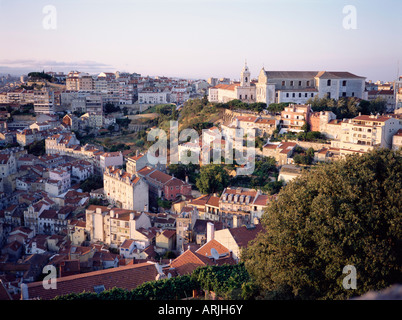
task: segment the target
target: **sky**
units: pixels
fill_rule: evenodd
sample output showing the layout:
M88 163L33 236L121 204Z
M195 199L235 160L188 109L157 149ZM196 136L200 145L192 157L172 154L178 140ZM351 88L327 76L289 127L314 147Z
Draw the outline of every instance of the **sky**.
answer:
M93 74L118 71L135 72L143 75L193 78L226 77L237 80L246 60L253 78L257 78L262 66L265 70L302 71L348 71L371 80L392 81L398 76L398 62L402 73L402 0L178 0L0 0L0 73L18 74L33 71L65 71L77 70ZM346 6L354 6L355 16L352 11L343 11ZM52 11L45 11L50 4Z

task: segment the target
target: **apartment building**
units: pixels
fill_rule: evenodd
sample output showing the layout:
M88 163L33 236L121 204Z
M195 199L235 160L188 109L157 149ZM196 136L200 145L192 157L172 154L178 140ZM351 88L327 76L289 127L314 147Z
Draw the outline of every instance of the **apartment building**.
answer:
M107 167L103 174L104 186L104 192L107 199L116 206L120 208L139 211L144 210L144 208L148 208L149 195L148 194L149 188L146 180L139 175L130 174L122 169L118 169L114 167Z
M100 169L103 173L106 169L106 168L110 166L119 167L123 165L123 156L121 151L117 151L119 152L106 152L100 155Z
M298 105L292 104L287 107L281 112L281 127L287 131L299 132L302 131L302 127L308 122L311 114L311 105Z
M392 148L392 141L393 137L398 131L402 127L399 120L388 116L376 115L360 115L356 117L341 122L339 138L331 141L331 147L340 149L340 155L342 156L353 153L367 152L375 148Z
M230 187L226 187L223 191L219 201L219 210L220 220L225 227L231 228L231 227L235 228L244 225L248 225L254 223L254 218L260 218L264 208L268 205L270 198L259 190L237 187L236 188Z
M263 156L267 157L271 157L275 158L276 161L279 166L284 165L289 163L289 159L293 156L294 150L296 146L296 142L281 142L279 143L268 143L263 146Z
M34 110L36 114L55 114L55 101L54 92L45 88L41 89L43 90L34 91Z
M148 215L141 211L126 210L124 209L90 205L86 210L86 231L89 235L90 241L95 242L99 241L107 244L115 248L117 248L122 245L126 239L135 239L136 231L141 228L148 229L151 227L151 222Z

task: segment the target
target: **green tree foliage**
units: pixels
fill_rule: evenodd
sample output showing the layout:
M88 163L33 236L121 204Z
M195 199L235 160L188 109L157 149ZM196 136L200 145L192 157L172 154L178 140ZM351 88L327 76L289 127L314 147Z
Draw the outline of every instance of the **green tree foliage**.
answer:
M268 107L265 103L258 102L254 103L250 103L242 102L242 101L238 99L234 99L225 103L219 103L215 105L219 108L222 108L236 110L247 110L255 112L261 112Z
M284 110L284 108L288 106L291 103L271 103L267 108L267 110L271 113L279 113Z
M277 201L272 202L263 215L262 222L265 232L260 233L246 251L244 257L246 268L269 299L343 299L363 294L370 290L379 290L400 281L402 260L402 219L401 215L402 199L402 159L400 151L378 150L364 155L354 155L332 163L319 165L309 173L289 182L279 194ZM346 290L342 284L345 276L342 272L345 265L354 265L357 271L357 290Z
M200 174L196 181L196 185L199 191L204 194L215 193L215 192L220 193L228 184L229 180L229 176L227 172L222 165L214 164L209 164L207 165L201 166L200 170Z
M186 165L184 164L172 164L168 166L168 172L173 175L177 178L181 180L185 181L187 175L188 179L189 177L189 182L192 183L196 183L196 180L199 175L198 172L200 170L200 166L197 164L193 164L191 163Z
M198 268L193 272L191 277L195 280L204 291L214 291L217 295L227 299L240 299L242 296L242 289L244 284L251 282L251 279L243 263L240 263L236 265L208 266Z
M165 199L158 198L157 201L158 206L165 209L170 209L172 205L172 202L168 200L163 200Z
M54 79L53 78L51 75L47 74L43 71L41 72L32 72L28 73L28 77L33 80L42 79L50 82Z
M98 175L92 175L81 183L80 187L83 191L84 192L90 192L93 190L95 190L103 187L103 180L102 176Z
M109 114L111 113L120 111L120 107L118 106L116 106L112 103L106 103L104 107L104 110L105 114Z
M30 155L31 154L32 154L36 156L41 156L45 155L46 151L45 142L44 138L43 140L40 140L36 141L29 145L25 147Z
M311 104L312 109L315 111L332 111L339 119L356 117L360 113L365 115L383 113L386 111L386 101L380 98L378 98L372 101L360 100L354 97L344 98L343 97L338 100L330 99L326 97L320 98L316 95L314 98L310 98L307 102L307 104Z

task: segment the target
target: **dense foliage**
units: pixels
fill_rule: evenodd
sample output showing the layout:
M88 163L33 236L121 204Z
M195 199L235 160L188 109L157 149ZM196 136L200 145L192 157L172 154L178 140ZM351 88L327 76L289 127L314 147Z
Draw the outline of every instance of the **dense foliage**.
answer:
M402 159L400 151L378 150L361 156L357 155L349 156L345 159L315 167L311 172L291 181L279 193L278 200L271 203L262 218L262 224L266 232L260 233L244 255L246 267L257 284L264 292L267 299L343 299L363 294L370 290L379 290L400 281L402 260L402 218L401 214L402 200ZM354 265L357 271L357 289L347 291L342 284L345 276L342 272L345 265Z
M222 165L214 164L210 164L202 166L201 165L199 177L196 180L196 185L199 191L204 194L216 193L220 193L228 185L229 179L229 175Z
M47 74L43 71L41 72L32 72L28 73L28 77L31 79L42 79L48 81L52 81L53 77L51 75Z
M198 268L192 273L192 277L204 291L214 291L217 295L227 299L239 299L244 296L245 286L251 283L251 279L243 263L240 263L236 265L209 266Z
M44 139L33 142L25 147L25 148L29 154L32 154L36 156L41 156L45 155L46 152L45 141Z
M225 103L217 103L215 107L222 108L236 110L246 110L256 112L262 112L268 106L264 103L260 102L250 103L242 102L242 101L238 99L234 99Z
M103 180L102 176L98 175L92 175L81 183L80 187L83 191L84 192L90 192L93 190L95 190L103 187Z
M341 98L337 100L327 98L327 97L320 98L317 96L308 100L306 104L311 104L312 109L315 111L332 111L339 119L356 117L359 113L367 115L371 114L382 113L386 112L386 101L380 98L378 98L372 101L360 100L356 98Z

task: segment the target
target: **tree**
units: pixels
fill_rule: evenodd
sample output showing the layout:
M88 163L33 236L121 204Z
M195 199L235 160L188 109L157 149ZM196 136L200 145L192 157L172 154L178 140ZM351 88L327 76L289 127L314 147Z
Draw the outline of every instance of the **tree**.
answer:
M401 151L377 150L364 155L352 155L342 160L317 166L309 173L289 182L280 192L277 199L268 206L262 218L262 225L264 229L248 247L243 256L247 269L267 298L296 299L344 299L363 294L370 290L380 290L400 281L402 260L402 220L400 208L402 207L402 162ZM346 290L342 284L346 275L342 273L345 265L353 265L357 272L357 290Z
M84 192L90 192L93 190L95 190L103 187L103 180L102 176L98 175L92 175L81 183L80 187L83 191Z
M229 176L226 170L221 165L215 164L210 164L203 166L201 166L200 170L200 174L196 181L196 185L199 191L204 194L208 194L217 192L218 193L222 191L228 184L229 180Z
M29 154L32 154L36 156L42 156L46 153L45 140L43 139L44 140L39 140L34 142L26 147L27 150Z

